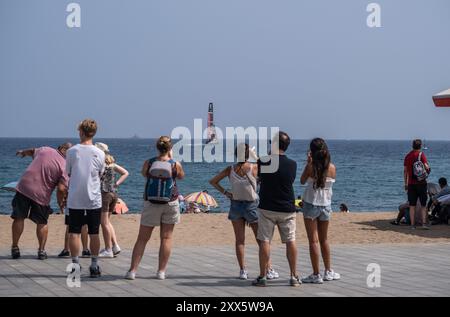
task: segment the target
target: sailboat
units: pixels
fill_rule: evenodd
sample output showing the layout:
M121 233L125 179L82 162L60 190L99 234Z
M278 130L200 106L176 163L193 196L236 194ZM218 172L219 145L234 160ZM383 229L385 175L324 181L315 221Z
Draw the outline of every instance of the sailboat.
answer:
M207 132L208 134L206 144L216 144L218 143L216 131L214 121L214 105L213 103L209 103L208 112L208 121Z
M447 90L446 90L433 96L433 100L436 107L450 107L450 89L449 89Z

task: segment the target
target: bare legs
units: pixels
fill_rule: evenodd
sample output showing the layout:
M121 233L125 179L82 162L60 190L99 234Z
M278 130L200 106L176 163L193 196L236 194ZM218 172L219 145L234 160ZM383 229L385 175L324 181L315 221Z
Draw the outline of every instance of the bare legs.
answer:
M240 267L240 270L245 270L245 222L242 218L241 220L233 221L232 223L234 230L236 242L235 245L237 259Z
M93 257L98 257L100 249L100 237L97 233L96 235L89 235L90 241L90 250Z
M410 220L411 226L415 226L415 212L416 206L410 206L409 210L410 216Z
M44 251L47 240L48 234L48 225L37 224L36 233L38 239L39 245L39 251Z
M77 256L79 255L81 251L80 249L81 247L80 242L81 238L80 240L81 235L80 234L76 234L70 233L69 236L69 247L72 257Z
M245 235L246 223L244 219L241 219L236 221L232 221L232 223L235 235L236 242L235 244L236 254L240 270L246 270L245 259ZM258 225L257 223L251 223L250 227L254 233L255 239L257 239ZM268 267L266 271L271 268L271 261L269 255ZM261 241L257 240L258 246Z
M421 209L422 221L422 225L425 226L427 225L428 221L428 212L426 206L422 206Z
M132 259L131 266L129 272L131 272L135 273L137 270L144 254L146 246L151 237L154 227L150 227L142 226L141 224L139 233L138 238L135 244L132 255Z
M69 250L72 256L78 256L81 252L81 243L86 251L87 247L87 234L85 238L86 242L84 242L82 242L84 234L84 233L80 234L76 234L70 233L69 236ZM90 245L90 249L92 256L97 257L99 253L100 245L100 239L98 234L96 235L89 235ZM82 230L86 230L87 232L87 227L83 226Z
M160 236L161 238L159 256L159 267L158 272L165 272L167 269L169 259L171 254L173 237L173 233L175 225L161 224ZM132 260L129 272L135 273L138 269L140 263L144 254L147 244L151 237L154 229L154 227L147 227L141 225L139 233L138 238L135 244L132 255Z
M88 230L88 226L86 225L85 224L82 228L81 239L83 250L88 250L88 243L89 239Z
M25 219L14 219L13 223L12 224L12 247L18 247L20 238L23 233L24 229L24 227ZM36 235L38 240L39 246L39 250L41 251L45 250L45 246L47 241L48 233L48 225L38 224L36 228Z
M173 237L174 225L161 224L161 228L160 237L161 238L159 256L159 267L158 272L165 272L168 264L169 258L171 254Z
M428 222L428 214L426 206L420 206L420 216L422 221L422 225L426 225ZM415 226L416 225L416 221L415 217L416 213L416 206L410 206L409 212L410 214L410 218L411 226Z
M316 220L307 219L305 218L304 220L309 242L310 256L314 275L320 274L320 252L322 255L326 271L331 271L331 255L330 248L328 240L328 229L329 223L328 221L324 222Z
M18 247L19 241L22 234L24 230L24 219L14 219L12 226L12 247Z
M111 251L113 246L117 245L117 240L115 230L110 220L111 214L112 213L107 212L103 212L101 216L101 225L105 244L105 248L107 251Z
M86 225L82 227L81 239L83 251L88 249L88 229ZM66 226L65 240L64 245L64 250L70 251L71 253L72 254L73 254L70 249L69 243L70 237L69 230L69 226ZM76 254L79 255L79 253Z
M295 241L291 241L286 243L286 253L291 273L291 277L296 277L298 276L297 271L297 248L296 243Z
M267 275L268 268L270 267L270 242L266 241L259 241L260 248L259 252L260 270L260 277L263 277ZM291 276L296 277L298 276L297 271L297 247L295 241L291 241L286 243L286 254L290 268Z

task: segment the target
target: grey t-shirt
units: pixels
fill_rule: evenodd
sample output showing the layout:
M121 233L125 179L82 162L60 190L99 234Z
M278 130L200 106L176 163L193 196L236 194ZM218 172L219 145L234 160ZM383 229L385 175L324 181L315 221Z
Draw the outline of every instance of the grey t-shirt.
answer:
M105 168L105 153L93 145L80 145L80 144L73 147L67 152L66 165L66 171L69 176L69 186L67 207L70 209L87 210L100 209L102 206L101 183L101 177Z

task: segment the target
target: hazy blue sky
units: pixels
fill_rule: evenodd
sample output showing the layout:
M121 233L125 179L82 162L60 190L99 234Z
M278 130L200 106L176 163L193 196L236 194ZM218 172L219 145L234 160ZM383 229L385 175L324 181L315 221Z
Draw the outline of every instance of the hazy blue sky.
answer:
M217 126L279 126L297 138L323 137L337 139L408 139L419 137L430 139L449 139L450 109L435 109L430 96L450 87L450 0L391 0L375 1L353 0L136 0L130 1L108 0L78 0L82 10L80 30L66 27L66 5L73 1L53 0L26 1L22 0L0 0L0 137L21 136L74 136L76 124L85 117L93 117L100 122L100 137L130 137L136 133L142 137L153 137L168 133L176 126L192 126L194 117L206 117L208 102L215 101ZM366 5L376 1L382 6L382 29L369 29L366 24Z

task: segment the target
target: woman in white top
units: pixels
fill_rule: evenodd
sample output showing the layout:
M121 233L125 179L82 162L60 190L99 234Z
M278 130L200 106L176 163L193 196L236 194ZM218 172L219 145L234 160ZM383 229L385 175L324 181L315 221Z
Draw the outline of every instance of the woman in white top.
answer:
M336 167L331 162L331 157L326 143L323 139L317 138L310 142L310 150L308 154L307 164L304 169L301 179L301 185L307 184L303 199L303 208L304 220L309 242L310 254L313 270L313 274L306 278L302 279L302 283L308 283L321 284L325 281L340 280L340 275L332 270L331 265L331 254L328 239L328 229L331 211L332 187L336 178ZM321 252L325 267L325 272L323 277L320 273L320 250Z
M212 179L209 183L231 200L231 205L228 218L232 222L235 234L236 242L236 253L240 269L240 279L248 280L248 273L246 268L244 255L245 251L245 228L247 223L253 231L256 239L258 228L258 214L257 210L259 201L257 191L257 179L258 171L256 165L248 162L250 155L249 144L239 144L234 152L237 159L237 164L228 167ZM230 193L219 184L224 178L229 178L231 189ZM269 267L267 278L271 279L278 278L279 274Z

